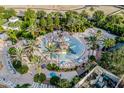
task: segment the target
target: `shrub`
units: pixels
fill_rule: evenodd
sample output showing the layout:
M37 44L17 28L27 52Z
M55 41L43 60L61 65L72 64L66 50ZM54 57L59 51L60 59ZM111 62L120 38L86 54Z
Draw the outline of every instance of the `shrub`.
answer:
M90 11L94 11L95 10L93 6L92 8L91 6Z
M27 65L22 65L21 67L16 70L21 74L24 74L28 72L29 69Z
M53 63L52 64L48 63L50 64L47 64L47 69L50 70L54 70L59 71L60 69L57 65Z
M17 60L14 60L13 63L13 67L16 69L20 68L22 66L21 61Z
M89 61L94 62L92 61L96 61L96 60L95 56L91 55L89 58Z
M25 84L21 84L23 85L16 84L18 85L14 88L29 88L31 85L27 83Z
M123 75L124 73L124 46L120 47L119 49L111 51L107 51L102 53L102 57L100 61L101 62L98 62L99 65L104 68L108 70L109 71L110 71L115 74L119 76Z
M124 37L118 37L117 39L116 37L116 42L119 43L123 43L124 41Z
M24 65L23 66L20 60L14 60L13 62L13 66L16 70L18 72L21 74L23 74L27 73L29 69L28 66Z
M11 47L10 49L9 47L8 53L11 55L15 55L16 53L16 48L15 47Z
M61 79L60 81L59 79L58 85L57 83L58 87L63 88L69 88L71 85L69 81L65 79Z
M34 82L42 83L42 82L46 80L46 77L44 73L39 73L41 74L35 74L34 78Z
M1 25L0 27L0 33L3 33L4 31L3 27Z
M57 85L58 81L59 83L60 78L57 76L55 76L50 79L50 84L53 85Z
M80 81L80 77L76 76L71 80L71 83L72 87Z

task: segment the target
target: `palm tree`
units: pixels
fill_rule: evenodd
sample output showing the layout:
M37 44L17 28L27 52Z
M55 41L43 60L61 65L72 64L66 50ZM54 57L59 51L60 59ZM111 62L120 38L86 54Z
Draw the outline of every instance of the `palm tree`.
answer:
M42 10L39 10L39 12L38 10L36 14L38 19L44 18L46 16L46 12Z
M54 28L56 29L60 29L60 20L58 15L56 15L54 19Z
M98 44L97 45L97 40L96 36L91 36L87 38L88 42L89 47L90 45L91 50L93 50L92 55L93 55L95 49L96 51Z
M8 30L7 33L10 39L13 40L17 41L18 39L16 35L16 31L10 30Z
M28 41L28 44L25 48L25 50L28 56L29 55L30 57L31 53L32 55L34 51L38 49L37 48L35 42L37 41L33 40L29 40L31 41Z
M49 16L48 14L47 19L47 31L48 29L50 33L51 32L53 31L53 19L50 14Z
M32 54L29 58L30 62L35 65L35 68L38 74L39 73L40 75L41 71L41 64L40 66L41 62L41 57L36 55L34 55Z
M24 56L23 52L24 52L23 48L16 48L16 54L14 55L10 55L13 57L16 59L17 59L22 62Z

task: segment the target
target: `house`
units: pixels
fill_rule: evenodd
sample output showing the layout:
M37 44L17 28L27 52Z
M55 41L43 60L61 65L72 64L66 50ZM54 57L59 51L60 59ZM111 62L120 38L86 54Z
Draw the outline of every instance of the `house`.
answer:
M18 17L11 17L9 20L9 22L13 22L14 23L20 20L19 19Z
M19 23L19 18L17 17L12 17L9 19L10 20L1 26L6 30L10 29L11 30L19 30L20 29L19 25L18 21Z

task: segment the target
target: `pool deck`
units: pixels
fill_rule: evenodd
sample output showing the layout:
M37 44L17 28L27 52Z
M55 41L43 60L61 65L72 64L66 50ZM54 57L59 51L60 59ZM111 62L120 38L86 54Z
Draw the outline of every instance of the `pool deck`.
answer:
M51 71L50 71L46 69L42 69L42 72L45 73L45 74L47 78L51 78L50 73L54 73L53 72L58 76L64 79L71 80L74 76L78 75L76 71L61 72Z

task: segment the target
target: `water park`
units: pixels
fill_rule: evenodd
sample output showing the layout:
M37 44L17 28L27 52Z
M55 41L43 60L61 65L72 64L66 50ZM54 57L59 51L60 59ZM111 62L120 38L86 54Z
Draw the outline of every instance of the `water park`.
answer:
M103 88L108 87L112 88L117 87L123 87L123 79L121 80L119 79L123 76L124 68L123 70L124 64L124 58L123 60L124 52L124 30L123 32L124 24L124 15L123 11L122 6L81 6L78 8L71 8L71 10L59 10L59 13L54 6L54 11L46 9L45 10L36 7L32 8L22 9L23 11L19 8L17 10L12 8L8 8L0 6L0 23L0 87L19 88L73 88L71 87L80 88L84 88L91 87L95 88L98 87ZM111 11L105 13L104 7L111 9Z

